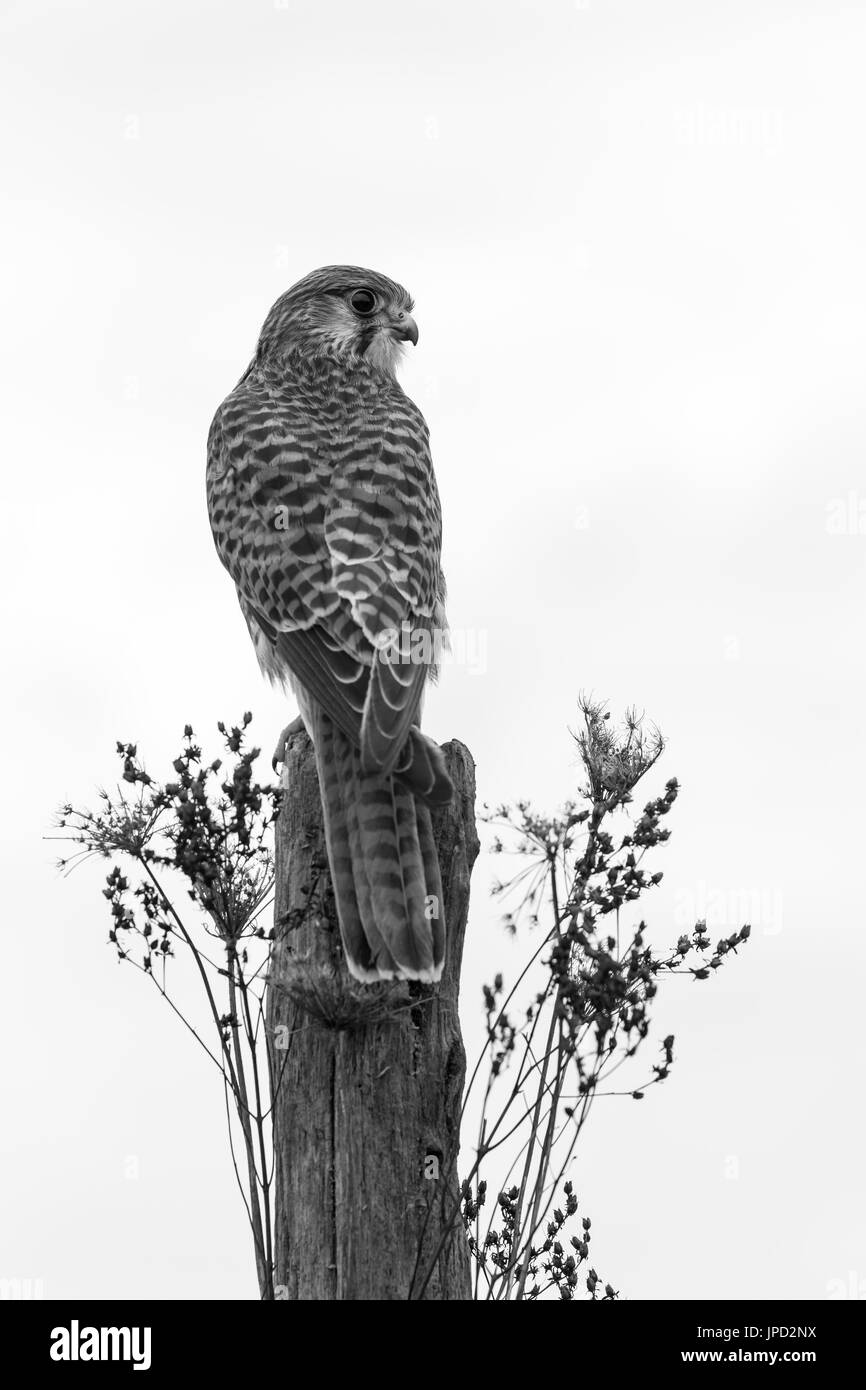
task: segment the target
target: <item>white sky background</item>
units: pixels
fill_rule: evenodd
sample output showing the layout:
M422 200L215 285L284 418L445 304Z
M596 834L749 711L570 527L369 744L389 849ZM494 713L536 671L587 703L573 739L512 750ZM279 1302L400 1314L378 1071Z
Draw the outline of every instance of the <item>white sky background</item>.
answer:
M211 414L246 366L267 307L301 274L331 261L370 265L403 282L416 297L420 337L402 379L429 419L444 509L451 624L476 645L427 700L427 730L464 739L477 759L479 798L555 805L573 793L578 691L644 707L670 739L647 795L680 778L662 886L644 909L660 946L709 908L711 930L754 922L752 944L710 983L671 982L657 1000L655 1038L677 1034L675 1071L640 1104L609 1100L595 1109L574 1175L599 1272L629 1296L823 1296L866 1276L862 1198L864 1041L858 987L863 973L863 586L866 555L866 197L862 173L866 10L855 4L757 0L488 3L28 3L2 9L3 168L4 614L4 1116L0 1218L0 1277L42 1280L46 1296L256 1297L249 1241L229 1166L219 1083L180 1026L108 947L101 864L60 880L44 832L62 799L87 803L115 773L114 739L136 739L153 773L165 771L187 719L217 752L216 720L255 710L257 735L268 751L287 708L262 682L230 582L213 552L204 503L204 446ZM462 999L471 1054L482 980L515 970L519 954L500 932L478 866Z

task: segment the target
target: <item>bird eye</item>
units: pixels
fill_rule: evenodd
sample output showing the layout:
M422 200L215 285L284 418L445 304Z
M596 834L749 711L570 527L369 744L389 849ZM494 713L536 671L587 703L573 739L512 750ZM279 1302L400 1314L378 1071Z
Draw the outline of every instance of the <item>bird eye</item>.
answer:
M351 294L350 303L352 307L359 315L367 316L373 312L377 306L377 301L375 295L370 291L366 289L358 289Z

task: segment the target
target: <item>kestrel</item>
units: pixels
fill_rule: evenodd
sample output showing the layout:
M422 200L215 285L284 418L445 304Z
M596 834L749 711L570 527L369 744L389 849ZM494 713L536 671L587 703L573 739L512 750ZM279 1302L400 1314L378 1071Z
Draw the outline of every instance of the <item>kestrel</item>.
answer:
M404 345L418 339L411 298L401 286L373 271L336 265L310 273L279 298L265 319L253 363L216 412L208 440L207 504L218 555L233 579L260 665L270 679L291 686L315 749L328 853L345 956L351 974L365 982L396 978L435 981L442 973L445 937L440 874L428 807L447 803L453 791L441 751L418 727L425 681L434 673L446 625L441 564L441 511L424 417L395 380Z

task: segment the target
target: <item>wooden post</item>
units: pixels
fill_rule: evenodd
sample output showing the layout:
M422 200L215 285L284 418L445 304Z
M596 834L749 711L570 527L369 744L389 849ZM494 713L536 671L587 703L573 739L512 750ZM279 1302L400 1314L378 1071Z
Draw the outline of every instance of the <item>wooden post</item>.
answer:
M469 901L469 877L478 849L474 810L474 763L467 749L457 741L443 747L457 792L451 806L434 814L433 825L442 873L447 940L446 963L440 986L401 983L364 986L352 980L343 964L326 860L318 784L311 742L304 732L290 740L283 773L283 802L276 833L276 930L268 995L268 1025L273 1046L275 1283L278 1298L294 1300L457 1300L471 1298L469 1254L458 1210L457 1154L465 1059L458 1015L459 978Z

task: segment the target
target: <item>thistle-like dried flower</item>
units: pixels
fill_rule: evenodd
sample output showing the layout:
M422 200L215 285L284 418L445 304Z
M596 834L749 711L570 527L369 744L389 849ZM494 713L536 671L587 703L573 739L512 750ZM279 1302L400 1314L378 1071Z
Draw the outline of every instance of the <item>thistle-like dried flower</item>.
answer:
M582 762L588 777L587 794L595 804L602 803L609 809L627 800L633 788L658 759L664 748L663 736L655 725L645 726L643 715L638 715L635 709L627 709L621 726L614 725L604 704L581 695L579 702L585 725L575 736Z

